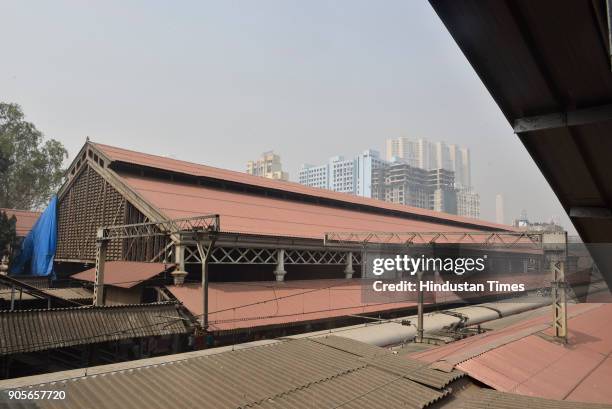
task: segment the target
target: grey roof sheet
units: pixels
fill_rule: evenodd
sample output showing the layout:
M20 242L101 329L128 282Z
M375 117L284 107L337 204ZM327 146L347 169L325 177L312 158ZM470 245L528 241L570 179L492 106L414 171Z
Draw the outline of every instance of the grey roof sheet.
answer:
M37 390L66 390L66 401L40 401L36 403L42 408L140 408L157 409L199 407L208 408L275 407L279 408L296 407L332 407L340 404L348 408L392 408L396 407L421 408L442 397L450 391L443 389L436 389L406 378L407 368L400 374L373 366L364 360L377 358L363 358L355 354L308 339L298 339L245 349L197 357L156 365L77 378L28 387Z
M450 372L446 372L431 368L428 364L405 356L390 355L374 358L363 358L364 361L373 366L395 374L400 375L419 383L439 389L443 388L453 381L465 375L463 372L456 370Z
M69 288L55 288L43 289L44 292L64 299L73 300L89 300L93 298L93 294L90 290L80 287L71 287Z
M408 408L423 408L443 397L449 392L445 390L440 392L404 378L392 374L373 367L365 367L339 376L329 380L273 398L264 401L255 407L264 409L285 408L305 409L320 408L333 408L339 406L343 408L357 408L384 409L397 407Z
M311 339L313 342L317 342L339 350L363 357L372 357L392 354L393 352L387 349L361 342L340 336L330 335L331 336L320 337Z
M28 352L85 344L132 338L186 333L187 329L180 316L177 304L171 303L146 304L92 307L79 307L45 310L0 311L0 355Z

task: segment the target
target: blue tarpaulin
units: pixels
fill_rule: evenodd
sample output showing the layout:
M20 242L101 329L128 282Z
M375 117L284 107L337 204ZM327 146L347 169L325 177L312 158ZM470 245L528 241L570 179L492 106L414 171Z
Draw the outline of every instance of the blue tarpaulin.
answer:
M31 230L21 244L21 249L10 270L11 275L54 276L53 265L57 241L57 197L54 196Z

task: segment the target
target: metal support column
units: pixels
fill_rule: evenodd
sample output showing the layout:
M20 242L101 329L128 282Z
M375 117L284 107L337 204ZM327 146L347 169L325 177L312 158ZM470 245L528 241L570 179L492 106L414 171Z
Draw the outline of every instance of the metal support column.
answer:
M423 338L424 330L423 326L424 324L423 315L424 301L424 297L423 292L421 288L421 283L423 276L423 272L418 270L417 275L417 295L418 299L417 301L418 305L417 318L417 335L416 342L421 343L423 342Z
M105 230L101 228L97 230L96 243L96 253L95 276L93 299L93 305L98 306L104 305L104 270L108 245L108 240L105 235Z
M565 341L567 337L567 313L565 272L565 261L551 261L551 269L553 273L552 291L553 313L553 324L555 335L555 337Z
M565 266L567 255L567 232L552 232L550 233L545 233L542 238L544 246L545 256L548 260L550 264L550 271L552 274L551 291L553 315L553 327L556 338L563 342L567 341L567 316L566 311L567 307L566 298Z
M196 243L201 262L202 286L202 292L203 312L201 322L202 328L204 332L208 332L208 326L209 314L208 307L209 291L208 266L210 257L216 240L216 236L210 235L208 243L205 247L204 240L198 239Z

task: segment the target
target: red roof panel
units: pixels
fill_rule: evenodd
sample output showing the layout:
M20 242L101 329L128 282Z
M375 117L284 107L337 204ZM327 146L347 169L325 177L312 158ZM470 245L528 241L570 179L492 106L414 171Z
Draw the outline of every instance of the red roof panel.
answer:
M16 232L18 237L25 237L33 227L41 213L40 212L23 210L0 208L0 211L5 212L9 218L15 215L16 219Z
M612 403L612 363L609 358L612 353L612 327L607 324L612 313L612 304L580 304L569 306L569 314L568 323L569 333L567 345L554 342L538 334L529 335L511 342L498 344L501 339L509 334L550 322L550 317L545 316L519 323L502 330L476 336L435 349L411 355L411 357L430 362L453 359L471 349L476 350L480 347L490 345L490 350L460 363L455 367L464 371L474 378L500 391L554 399L598 403ZM552 329L543 332L550 337Z
M301 194L310 196L335 200L353 204L371 206L384 209L404 212L408 215L418 215L432 217L439 219L441 223L452 221L470 224L477 227L499 230L515 230L510 226L439 212L381 201L373 199L336 192L330 190L308 187L294 182L280 181L251 175L244 173L202 165L160 156L143 153L97 143L91 143L111 160L144 166L201 177L238 183L253 186Z
M105 263L104 274L104 284L124 288L131 288L146 280L150 279L174 266L161 263L135 262L119 261L109 261ZM74 279L93 282L95 281L95 267L73 275L72 276Z
M280 282L255 282L209 283L209 321L212 330L226 330L291 323L324 319L335 317L413 307L415 303L407 301L370 303L362 301L363 286L370 286L370 281L361 279L300 280ZM194 314L200 316L203 312L201 284L187 284L182 286L167 286L170 292Z
M297 237L322 239L326 232L335 231L374 231L449 232L478 231L464 227L448 226L442 220L438 223L411 219L395 216L389 216L327 206L286 200L239 192L235 192L168 181L123 174L122 179L146 200L170 218L187 217L212 213L221 215L221 227L223 231L250 234Z

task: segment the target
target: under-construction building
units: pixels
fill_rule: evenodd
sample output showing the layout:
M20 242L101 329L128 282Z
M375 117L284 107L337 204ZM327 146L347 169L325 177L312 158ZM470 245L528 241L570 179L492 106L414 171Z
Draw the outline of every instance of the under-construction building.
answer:
M426 170L400 162L393 162L380 167L374 170L373 175L372 190L374 198L394 203L454 214L457 214L457 195L454 185L454 172L443 169Z

